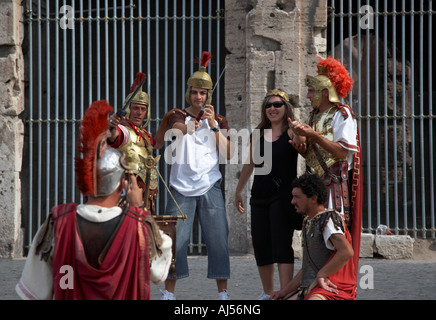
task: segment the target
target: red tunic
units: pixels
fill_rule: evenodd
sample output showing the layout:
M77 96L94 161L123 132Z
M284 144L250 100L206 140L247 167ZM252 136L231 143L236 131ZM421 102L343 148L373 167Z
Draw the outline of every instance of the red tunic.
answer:
M57 206L52 211L54 222L53 284L54 294L55 299L81 300L86 299L94 300L99 299L113 299L118 300L125 299L132 300L141 299L150 300L150 275L148 241L148 233L144 224L131 216L126 215L106 254L99 269L92 268L87 262L84 249L76 225L76 203L70 203ZM72 276L60 270L63 265L71 266L75 283L73 288L65 288L65 282L63 277ZM145 211L131 206L131 211L144 215Z

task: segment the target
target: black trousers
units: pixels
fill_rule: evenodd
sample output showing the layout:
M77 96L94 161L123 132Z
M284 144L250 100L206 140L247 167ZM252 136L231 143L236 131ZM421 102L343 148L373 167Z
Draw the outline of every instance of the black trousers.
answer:
M292 214L293 214L290 202L290 198L283 198L283 195L276 195L266 199L257 199L252 196L250 200L251 210L251 233L256 262L258 266L262 266L277 263L294 263L294 252L292 246L292 240L294 229ZM291 197L290 193L284 197Z

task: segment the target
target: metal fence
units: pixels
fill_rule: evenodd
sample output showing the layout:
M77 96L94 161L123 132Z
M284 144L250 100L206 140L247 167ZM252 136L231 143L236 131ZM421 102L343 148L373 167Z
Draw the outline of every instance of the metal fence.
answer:
M23 47L26 58L26 107L23 116L25 124L25 141L22 176L22 190L23 226L25 230L25 248L29 245L36 231L48 215L54 205L67 202L83 202L82 198L75 185L74 162L78 132L78 124L88 106L95 100L106 99L116 109L121 107L136 74L140 71L147 74L146 90L149 94L152 119L147 130L154 134L164 114L175 107L185 108L186 79L199 67L194 61L205 51L212 51L213 59L207 70L215 80L224 64L223 44L224 28L223 18L224 0L204 1L150 0L144 1L112 0L42 1L28 0L25 5L25 39ZM213 102L218 112L223 113L224 91L218 84ZM156 212L163 213L167 198L166 190L161 181ZM202 250L201 232L197 230L195 240L192 236L190 252ZM159 167L162 176L168 181L169 170L162 157Z
M354 90L345 102L351 105L357 115L360 129L363 164L364 196L363 229L367 232L374 232L379 224L385 224L398 234L435 238L435 180L433 143L435 138L433 108L433 97L436 92L432 82L434 73L432 45L434 38L432 17L434 13L431 0L373 0L369 1L329 0L328 48L330 53L345 63L355 81Z

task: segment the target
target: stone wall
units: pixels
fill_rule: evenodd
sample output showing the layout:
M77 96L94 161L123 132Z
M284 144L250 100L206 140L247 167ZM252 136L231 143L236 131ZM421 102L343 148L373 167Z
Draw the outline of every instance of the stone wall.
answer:
M306 90L304 79L308 73L315 74L318 55L326 56L327 0L266 0L250 1L227 0L225 4L225 16L226 48L228 52L226 58L227 66L225 80L226 116L231 127L237 130L246 128L251 132L260 121L260 105L267 91L274 88L281 88L287 92L295 109L296 118L306 121L310 108L306 100ZM240 215L234 204L234 194L244 159L239 159L239 164L226 165L226 202L230 231L229 244L231 252L242 253L251 252L249 196L252 181L248 182L243 194L247 214Z
M21 216L21 191L20 174L22 163L22 156L24 129L23 123L19 117L24 108L24 61L21 47L23 39L23 9L19 0L0 0L0 257L18 257L22 255Z

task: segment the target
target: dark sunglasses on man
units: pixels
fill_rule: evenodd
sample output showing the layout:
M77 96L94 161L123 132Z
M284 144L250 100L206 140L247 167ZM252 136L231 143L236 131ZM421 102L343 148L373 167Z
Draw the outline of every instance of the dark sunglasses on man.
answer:
M284 103L280 101L275 101L277 102L268 102L265 106L266 109L268 109L272 107L273 105L275 109L280 108L282 107Z

